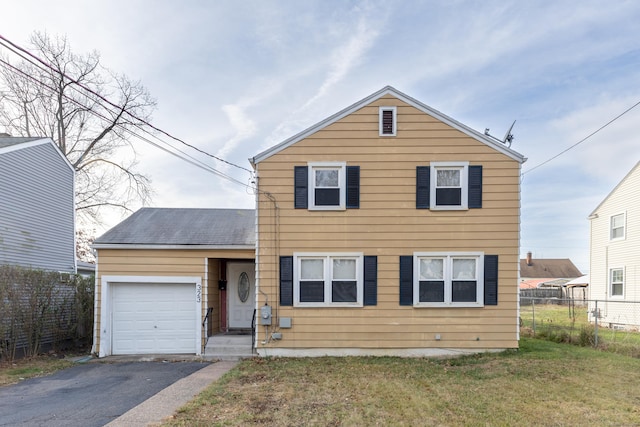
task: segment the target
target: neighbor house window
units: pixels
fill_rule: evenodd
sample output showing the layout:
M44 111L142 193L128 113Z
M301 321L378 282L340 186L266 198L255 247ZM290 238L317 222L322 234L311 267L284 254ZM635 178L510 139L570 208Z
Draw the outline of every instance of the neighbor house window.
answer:
M430 203L431 209L468 209L468 162L449 162L447 163L431 163L431 175L430 180L431 186L430 193Z
M415 306L482 306L484 302L484 268L484 256L480 253L416 253L414 257L414 288L413 293Z
M396 136L396 107L382 106L384 107L379 107L379 136Z
M299 306L363 306L362 254L353 254L294 254L294 287L293 291L294 305Z
M625 238L625 213L615 215L611 216L610 221L610 240L616 240Z
M310 190L308 194L309 200L309 208L319 210L328 210L345 209L346 194L345 163L309 163L309 176Z
M612 297L620 296L621 298L624 294L624 268L614 268L610 270L610 293Z

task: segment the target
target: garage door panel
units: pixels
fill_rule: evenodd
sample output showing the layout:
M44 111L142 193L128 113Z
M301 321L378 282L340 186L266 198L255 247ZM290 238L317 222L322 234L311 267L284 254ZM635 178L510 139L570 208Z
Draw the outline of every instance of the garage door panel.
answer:
M112 354L187 353L194 353L196 344L196 321L195 284L169 283L154 284L150 283L120 283L112 285Z

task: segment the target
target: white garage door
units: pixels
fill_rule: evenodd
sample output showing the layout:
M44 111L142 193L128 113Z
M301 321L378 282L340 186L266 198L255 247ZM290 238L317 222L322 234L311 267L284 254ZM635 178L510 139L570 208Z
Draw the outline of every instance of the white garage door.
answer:
M195 284L149 283L118 283L112 285L111 291L112 299L112 354L161 354L196 353L196 331Z

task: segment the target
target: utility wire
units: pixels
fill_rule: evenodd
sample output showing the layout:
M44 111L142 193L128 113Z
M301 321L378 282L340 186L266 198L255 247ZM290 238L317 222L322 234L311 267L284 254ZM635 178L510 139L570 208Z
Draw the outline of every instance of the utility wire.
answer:
M61 71L56 69L45 61L23 48L0 35L0 44L12 51L24 59L27 60L33 64L33 62L24 57L21 53L24 53L52 71L61 75L80 87L116 109L122 109L121 107L113 103L100 94L89 88ZM160 128L124 109L125 113L134 119L144 124L154 130L161 133L174 140L205 155L213 158L219 161L248 172L253 173L249 169L231 162L209 153L194 146ZM21 54L15 51L18 50ZM8 43L11 47L7 46Z
M137 133L126 127L120 126L121 129L135 137L163 151L204 170L247 188L255 191L255 188L236 179L206 164L177 148L162 140L141 127L141 130L155 138L162 143L168 146L175 151L170 150ZM19 73L24 77L33 81L52 92L56 92L54 88L39 80L0 58L0 64L14 72ZM91 109L82 104L77 100L69 97L66 95L62 95L65 99L84 109L95 116L106 121L111 120L93 109Z
M596 134L620 118L626 114L639 105L640 105L640 101L639 101L612 119L608 122L579 141L554 156L543 162L525 171L521 175L523 176L544 165L548 163L582 143Z

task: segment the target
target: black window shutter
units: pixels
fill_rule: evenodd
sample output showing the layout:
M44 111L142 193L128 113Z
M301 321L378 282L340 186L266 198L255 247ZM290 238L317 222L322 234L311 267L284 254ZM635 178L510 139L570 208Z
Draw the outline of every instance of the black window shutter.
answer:
M416 209L428 209L430 206L430 166L416 166Z
M485 255L484 260L484 305L498 305L498 255Z
M280 256L280 306L293 306L293 256Z
M364 256L364 305L377 305L377 256Z
M359 208L360 194L359 196L360 178L360 166L346 166L346 208Z
M399 270L400 275L399 292L399 300L400 305L413 305L413 256L400 256L400 266Z
M482 208L482 165L476 165L474 166L469 166L468 171L468 208Z
M308 209L308 166L294 166L294 207L297 209Z

